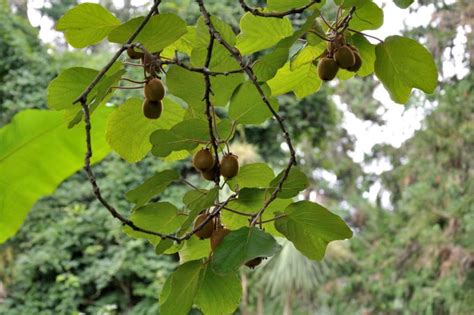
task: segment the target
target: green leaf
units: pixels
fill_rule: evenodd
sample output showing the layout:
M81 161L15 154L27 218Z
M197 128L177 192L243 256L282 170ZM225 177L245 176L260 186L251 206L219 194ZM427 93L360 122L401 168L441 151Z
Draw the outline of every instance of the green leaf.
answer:
M172 240L168 239L164 239L159 241L155 248L155 253L159 255L164 253L167 250L171 248L174 244L174 243Z
M157 52L172 44L187 32L186 23L181 18L174 14L170 13L162 13L152 17L133 42L142 44L149 52ZM143 21L144 17L137 17L121 25L111 32L108 38L110 42L115 42L121 44L125 43Z
M29 210L39 198L51 194L62 181L82 168L84 162L85 146L85 137L83 124L74 129L68 129L62 113L58 112L42 110L26 110L16 114L11 123L0 128L0 243L14 235L23 222ZM92 127L93 162L97 162L104 158L110 151L104 136L106 119L110 111L104 108L96 113L92 118Z
M263 101L259 93L251 81L244 82L234 94L231 100L229 108L229 117L234 120L242 124L260 124L272 116L272 114ZM278 104L275 99L270 99L270 103L275 111L278 111ZM268 97L270 93L269 87L265 84L261 86L264 93Z
M202 263L199 261L190 261L178 267L176 271L169 277L161 293L160 300L160 315L188 315L199 287L200 277L202 267Z
M253 164L248 164L241 167L237 176L236 176L227 182L230 186L235 188L237 186L241 189L246 187L250 188L267 187L274 177L274 173L272 169L265 163L251 163Z
M282 39L291 35L292 35L293 31L291 23L288 18L270 18L255 16L251 13L247 13L240 19L240 25L241 33L238 35L236 43L236 48L244 55L250 54L273 46L278 43Z
M178 173L174 170L166 170L155 174L149 178L142 184L135 188L129 191L125 194L126 198L131 202L136 204L136 207L140 207L149 201L153 197L162 193L171 183L179 178Z
M300 67L308 64L315 60L318 57L326 50L326 43L321 41L316 45L307 45L301 49L291 61L290 67L291 71L293 71Z
M81 48L101 42L110 32L120 24L120 21L106 9L99 4L89 3L83 3L67 11L58 21L56 25L56 30L63 31L69 44L76 48Z
M356 74L362 77L372 74L374 72L375 54L375 45L371 44L364 36L358 34L354 34L351 38L353 43L359 50L360 55L362 60L362 66Z
M269 234L255 227L243 227L238 230L230 232L222 241L215 251L213 257L212 264L213 268L217 273L222 274L228 273L237 270L241 265L250 260L259 257L268 257L274 255L280 248L280 247L274 238Z
M287 178L284 182L281 191L277 194L278 198L286 199L291 198L297 195L301 191L307 188L309 184L308 180L305 174L298 168L292 167ZM284 173L283 171L271 182L270 187L267 191L267 194L271 194L276 188Z
M186 218L186 215L179 213L177 208L172 204L168 202L159 202L155 203L151 203L135 209L129 219L137 226L144 229L159 233L168 234L175 232L182 224ZM144 233L137 232L141 234L146 234Z
M222 275L216 273L208 263L201 273L201 278L199 288L195 298L195 303L204 314L209 315L233 314L239 305L242 292L240 278L236 272Z
M291 204L285 211L286 217L276 220L275 225L278 231L285 235L295 246L299 250L306 256L311 259L321 260L324 256L328 243L334 240L340 240L347 239L352 237L352 231L339 216L332 213L317 203L313 203L308 201L302 201Z
M163 112L161 117L156 120L147 119L143 114L142 109L143 100L134 98L128 100L110 115L107 125L106 135L107 141L114 150L116 152L129 163L133 163L142 160L152 148L150 141L150 135L157 129L168 129L184 119L184 111L181 106L166 98L164 100Z
M181 231L186 231L190 228L194 221L197 215L202 211L209 208L214 205L218 196L219 192L218 188L214 188L210 190L195 190L189 191L185 194L183 198L183 202L188 210L190 210L187 220L182 225Z
M409 7L414 1L415 0L393 0L394 3L399 7L403 9L405 9Z
M359 8L363 6L369 2L373 0L336 0L335 3L335 4L339 6L339 4L342 8L346 9L350 8L354 6L357 8Z
M93 69L78 67L70 68L63 71L54 79L49 83L47 91L47 101L49 108L56 110L60 110L72 108L76 108L80 111L80 104L73 105L74 100L79 96L98 74L98 71ZM91 101L95 97L94 92L88 95L88 101Z
M356 30L360 31L367 30L373 30L377 29L382 26L384 18L383 11L382 9L378 7L375 3L371 2L367 2L366 4L361 7L356 9L352 19L349 23L349 27Z
M211 250L209 239L201 240L197 236L192 236L191 238L185 241L183 246L179 252L180 262L181 264L185 263L189 261L196 260L209 257Z
M308 63L299 67L293 71L290 70L290 63L287 63L283 68L279 69L274 78L267 82L272 92L272 96L277 96L293 91L298 98L303 98L318 91L322 83L322 82L318 76L316 67L312 63Z
M375 74L390 94L391 98L396 102L402 104L407 102L413 88L417 88L427 93L433 93L436 87L438 75L436 65L430 52L424 47L414 40L399 36L389 36L384 43L377 44L376 49Z
M287 60L289 55L289 49L286 47L276 47L273 51L268 54L261 57L256 61L253 68L254 72L257 77L259 81L267 81L275 76L279 68L283 66Z

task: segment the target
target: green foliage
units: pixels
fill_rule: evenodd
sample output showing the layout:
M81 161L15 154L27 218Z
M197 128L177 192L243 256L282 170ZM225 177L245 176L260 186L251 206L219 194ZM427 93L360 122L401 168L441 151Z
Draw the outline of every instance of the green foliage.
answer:
M2 176L0 183L1 194L0 199L0 213L2 218L0 222L0 242L4 241L13 235L21 225L29 210L40 197L51 194L62 181L73 174L82 167L85 150L83 143L85 137L83 128L68 130L62 114L57 112L29 110L17 114L11 123L0 129L0 140L2 144L0 151L0 169ZM104 131L108 110L102 110L94 116L93 122L96 126L92 135L95 152L94 161L99 161L111 151L105 142Z
M303 21L244 13L236 29L216 17L208 17L205 7L201 4L201 16L194 25L190 25L173 13L154 14L133 41L146 55L134 65L143 67L142 82L125 77L125 73L135 74L122 59L112 60L113 66L101 72L88 68L72 68L64 70L48 87L48 103L51 109L62 111L71 129L44 141L66 142L65 149L77 153L68 163L82 159L83 151L74 147L83 142L69 135L75 133L82 138L82 108L73 103L84 90L87 97L81 99L81 106L93 113L92 130L102 136L121 157L134 164L146 158L149 151L164 162L157 173L125 194L127 200L135 204L132 208L126 201L120 204L131 209L128 219L144 231L137 232L123 219L125 233L134 238L149 240L155 247L156 253L178 253L181 264L167 280L160 297L160 312L164 314L188 314L194 304L206 314L232 313L239 303L241 292L237 271L246 262L259 257L269 258L282 249L273 236L286 237L307 258L321 260L330 241L352 238L352 231L341 218L318 204L308 201L295 202L310 185L310 180L303 170L283 161L277 177L272 168L263 163L244 164L236 177L222 183L219 174L219 160L229 153L233 138L245 138L245 128L268 126L272 117L278 122L278 137L274 128L265 140L272 146L279 146L284 139L294 162L296 155L284 119L278 113L295 113L282 107L280 102L292 91L299 99L309 97L321 88L322 82L317 73L318 61L327 49L329 58L335 51L327 47L326 38L337 48L347 41L359 49L363 65L358 73L361 77L375 72L396 102L406 103L413 87L432 94L436 85L436 68L428 51L413 40L393 35L374 48L360 31L380 28L383 23L383 10L371 1L344 1L333 23L337 30L331 32L320 17L319 4L308 8ZM144 21L142 16L121 23L115 16L99 4L84 3L72 8L58 21L56 29L64 32L68 43L77 48L98 44L106 37L113 43L125 43ZM152 77L160 77L168 88L163 113L157 121L142 117L141 100L131 97L116 108L107 120L97 124L106 103L113 99L115 89L137 88ZM175 170L176 164L169 162L186 159L202 146L209 147L216 158L216 166L202 175L209 180L215 178L214 189L198 178L186 160L180 173ZM222 224L232 230L212 253L209 243L191 235L199 229L193 222L198 214L204 211L211 215L208 224L215 228ZM269 8L278 11L305 5L309 1L284 2L268 1ZM66 153L50 158L45 145L34 155L60 166ZM328 114L320 118L323 126L317 132L325 136L324 124L332 125L335 120L328 106ZM37 120L29 126L32 135L41 133L46 124ZM104 141L93 144L102 148L95 157L102 158L109 148ZM337 75L340 80L350 79L355 73L341 69ZM299 139L315 129L301 131L297 126L290 129ZM175 189L181 189L174 200L160 199ZM193 189L185 192L175 184L179 180ZM350 165L330 165L340 172L347 171ZM18 226L26 214L14 218ZM0 159L0 168L9 166ZM155 233L167 234L161 240ZM311 161L311 152L303 157ZM356 177L344 176L349 181ZM215 292L226 292L217 297ZM301 151L311 150L300 146ZM307 40L303 46L300 39ZM97 188L94 192L99 200Z
M377 45L376 48L375 73L389 92L393 100L399 103L407 103L413 87L417 88L427 93L433 93L436 87L438 74L436 66L429 51L415 41L410 39L398 36L390 36L384 42Z

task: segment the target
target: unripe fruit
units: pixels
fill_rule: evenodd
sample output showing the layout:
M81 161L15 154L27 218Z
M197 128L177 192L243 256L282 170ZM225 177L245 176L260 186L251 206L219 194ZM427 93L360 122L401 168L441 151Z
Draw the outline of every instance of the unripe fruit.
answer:
M214 230L214 223L212 219L206 223L202 228L195 233L195 235L201 239L205 239L211 237L212 234ZM194 224L194 228L196 228L201 225L204 221L208 219L209 215L210 214L203 213L196 217Z
M317 71L318 69L318 74L321 80L328 81L334 79L337 73L339 68L337 64L334 59L326 57L324 57L319 61Z
M343 46L339 48L338 48L334 55L334 58L340 68L347 69L351 67L355 64L355 59L353 51L347 46Z
M253 269L261 263L263 259L262 257L259 257L255 258L251 260L246 262L245 265L250 268Z
M194 155L193 160L193 166L199 170L204 171L210 170L214 165L214 159L209 149L201 149Z
M237 156L236 156L232 154L228 154L222 158L220 172L221 170L221 175L222 175L227 178L231 178L237 175L237 174L239 170L239 165L238 161Z
M211 236L210 241L212 251L214 251L224 238L227 235L232 231L226 228L220 228L215 230L214 231Z
M161 115L163 109L163 105L161 101L153 101L146 99L143 104L143 113L146 118L151 119L158 119Z
M164 98L165 92L164 86L163 85L161 81L157 78L151 78L145 85L144 90L144 94L147 99L153 101L160 101Z
M133 46L132 46L128 48L127 49L127 53L130 59L139 59L143 58L144 54L142 52L136 51L135 50Z
M356 72L359 71L362 65L362 60L360 55L357 51L353 51L355 59L355 62L353 66L347 69L348 70L352 72Z
M216 176L216 172L218 172L218 171L214 166L214 168L204 171L201 173L203 178L209 181L214 181ZM220 176L220 174L217 175Z

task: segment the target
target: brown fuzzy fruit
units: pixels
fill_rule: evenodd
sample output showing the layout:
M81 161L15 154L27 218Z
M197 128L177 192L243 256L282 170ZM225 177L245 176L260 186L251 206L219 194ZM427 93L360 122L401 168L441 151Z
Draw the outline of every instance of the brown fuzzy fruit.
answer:
M214 251L224 238L227 235L232 231L226 228L219 228L215 230L214 231L211 236L210 241L212 251Z
M153 101L160 101L164 98L165 92L165 90L163 84L160 79L156 78L151 78L145 85L144 90L144 94L147 99Z
M347 70L353 72L358 72L362 65L362 60L360 55L357 51L353 51L355 59L355 62L353 66L348 68Z
M318 69L318 74L321 80L328 81L334 79L339 69L339 67L335 61L334 59L328 57L324 57L319 61L317 71Z
M239 170L239 165L238 161L237 156L236 156L232 154L228 154L222 158L221 162L221 166L220 170L222 175L227 178L231 178L237 175Z
M195 235L201 239L203 239L210 238L213 233L214 229L214 223L212 219L206 223L202 228L195 233ZM209 216L208 214L204 213L196 217L194 224L194 228L196 228L202 224Z
M214 181L216 176L215 176L218 171L216 168L212 168L212 169L204 171L201 173L204 179L208 180L209 181ZM220 176L220 175L221 174L217 175Z
M251 260L246 262L245 265L251 269L253 269L261 263L263 259L262 257L259 257L255 258Z
M337 50L334 55L334 58L336 62L340 68L347 69L351 67L355 64L355 59L354 54L351 48L345 45L337 49Z
M144 55L143 52L136 51L132 45L131 47L127 48L127 53L130 59L139 59L143 58Z
M193 160L193 166L197 169L201 171L205 171L210 170L213 168L214 164L214 158L212 154L209 149L201 149L194 155Z
M146 99L143 104L143 113L146 118L151 119L158 119L161 115L163 109L163 105L161 101L153 101Z

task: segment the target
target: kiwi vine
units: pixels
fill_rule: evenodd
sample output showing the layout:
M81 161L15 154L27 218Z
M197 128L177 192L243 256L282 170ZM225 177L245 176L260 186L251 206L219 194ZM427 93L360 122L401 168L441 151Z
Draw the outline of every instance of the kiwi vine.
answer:
M265 211L278 196L293 167L297 164L296 152L284 120L272 106L259 81L252 67L252 61L243 57L239 50L224 39L214 25L210 14L202 0L195 0L208 31L209 39L205 61L202 68L190 66L185 60L180 60L177 55L173 58L160 57L160 52L150 52L138 43L132 43L153 15L158 14L161 0L156 0L153 4L145 18L126 42L121 47L76 100L82 107L85 124L86 138L86 151L84 167L96 198L111 214L125 225L136 231L157 236L179 243L195 235L201 239L210 239L212 252L230 231L221 223L220 216L221 211L228 211L247 217L251 227L256 226L262 229L264 224L281 218L284 214L265 221L261 218ZM211 98L213 93L211 77L236 73L245 73L278 125L289 151L288 162L278 182L270 195L257 212L250 214L237 211L228 207L229 202L238 198L238 190L223 201L216 200L215 205L199 214L194 221L192 230L182 235L161 233L141 228L119 213L103 196L91 166L92 149L90 109L87 100L89 94L125 51L130 61L125 64L143 68L144 80L140 81L123 78L121 80L139 85L127 87L125 86L113 87L119 89L144 88L143 115L149 119L160 119L163 108L163 101L166 89L161 79L166 74L165 65L175 65L193 72L201 73L205 84L205 89L203 97L209 132L209 141L193 155L192 164L201 174L204 179L213 182L218 189L222 189L228 180L239 173L239 158L229 150L229 139L221 139L217 129L217 116ZM314 26L304 34L313 34L327 42L327 49L313 61L317 68L318 76L324 81L329 81L335 78L339 69L345 69L356 73L362 67L362 59L357 48L349 43L345 36L346 32L364 34L349 28L349 23L356 11L354 6L343 17L343 9L339 7L334 21L330 22L320 13L321 20L328 26L328 31L324 34ZM239 65L239 69L226 72L218 72L209 70L213 50L216 44L223 46ZM243 0L238 0L243 10L257 16L272 18L281 18L295 14L302 14L321 0L311 1L305 6L282 12L269 12L250 6ZM248 267L253 268L260 264L264 257L258 257L245 263ZM183 181L194 189L199 189L184 179ZM221 177L225 179L221 186Z

